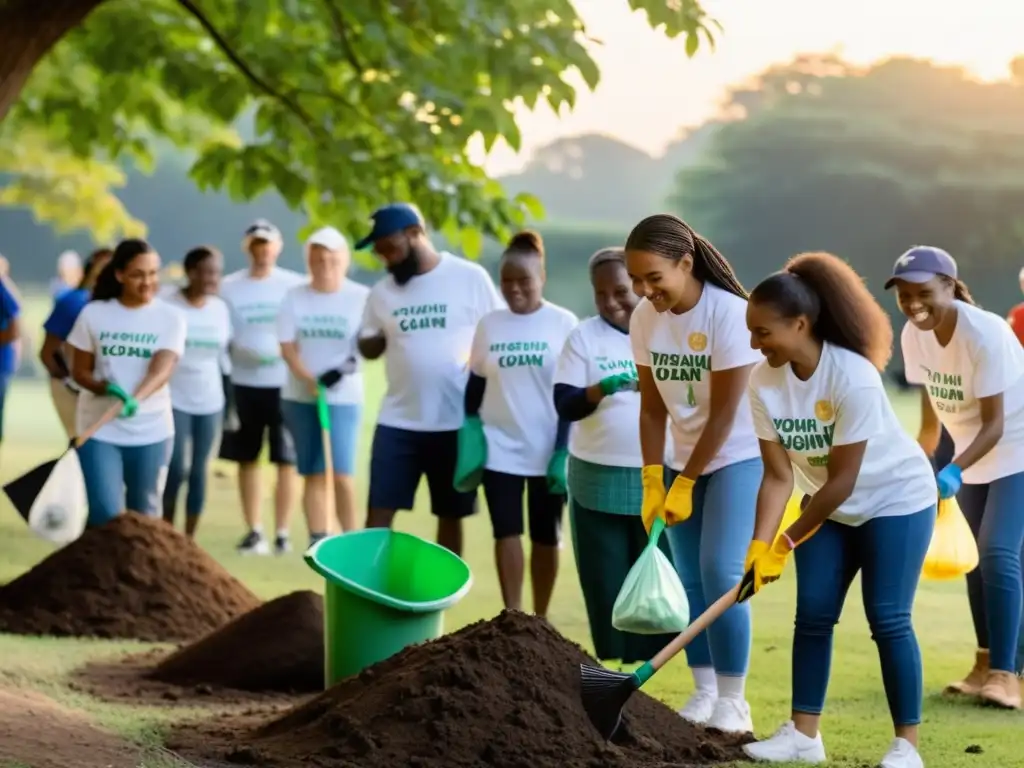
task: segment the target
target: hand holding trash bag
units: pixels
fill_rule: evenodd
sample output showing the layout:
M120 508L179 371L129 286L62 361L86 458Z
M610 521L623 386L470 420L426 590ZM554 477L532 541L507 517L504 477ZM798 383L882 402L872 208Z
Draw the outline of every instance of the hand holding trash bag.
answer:
M931 541L922 567L922 578L930 580L945 580L959 578L974 570L979 562L979 553L976 541L955 497L939 500L936 521Z
M664 522L659 520L654 524L646 547L628 573L613 606L612 617L612 626L621 631L644 635L682 632L689 624L689 607L685 592L675 568L658 546L658 541L664 529Z
M487 459L487 443L482 422L478 416L467 416L457 435L457 456L453 484L456 491L463 492L474 492L481 482Z

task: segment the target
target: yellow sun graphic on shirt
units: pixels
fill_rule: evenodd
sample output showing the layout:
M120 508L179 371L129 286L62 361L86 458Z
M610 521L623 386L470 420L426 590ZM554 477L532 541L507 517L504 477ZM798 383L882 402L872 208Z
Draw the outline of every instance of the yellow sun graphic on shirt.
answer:
M688 335L688 343L691 349L697 352L705 351L707 344L707 336L700 332L695 332Z
M820 400L816 402L814 409L815 415L818 420L822 422L828 422L833 420L834 416L834 409L830 401L826 400Z

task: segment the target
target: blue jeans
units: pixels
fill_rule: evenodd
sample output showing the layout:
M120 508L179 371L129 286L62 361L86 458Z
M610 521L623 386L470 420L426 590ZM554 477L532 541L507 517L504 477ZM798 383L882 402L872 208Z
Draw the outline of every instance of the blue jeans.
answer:
M864 608L880 659L883 682L893 723L898 726L919 724L921 720L923 681L921 654L912 623L912 607L920 575L935 523L936 506L908 515L877 518L855 527L826 520L816 534L796 549L794 555L797 571L797 605L792 657L793 711L817 715L823 711L830 672L834 627L839 620L849 587L857 573L861 573Z
M1018 645L1021 640L1024 593L1022 581L1022 551L1024 544L1024 472L997 479L989 484L963 485L956 497L978 543L980 566L966 576L970 606L979 649L989 649L991 669L1018 672L1020 663Z
M173 441L172 437L158 443L136 446L121 446L95 439L88 440L77 450L85 484L89 507L88 526L102 526L126 509L150 516L160 515L160 475L169 462Z
M757 496L763 473L761 458L752 458L722 468L698 478L693 489L693 514L689 519L667 529L675 566L685 589L692 617L698 617L710 604L741 582L746 553L753 535ZM752 625L749 601L733 606L685 648L690 668L713 667L717 674L725 676L745 676L748 670L752 638ZM678 473L666 467L666 488L670 486Z
M180 487L188 474L188 487L185 507L187 516L194 517L201 514L205 503L208 468L211 455L222 426L223 415L220 411L210 414L196 415L174 410L173 414L175 433L172 452L163 494L163 518L173 523Z
M282 400L281 409L284 422L294 441L297 471L300 476L323 475L326 471L322 429L318 417L316 404ZM337 404L328 406L330 422L330 439L333 471L337 474L350 476L354 474L361 419L361 406L354 404Z

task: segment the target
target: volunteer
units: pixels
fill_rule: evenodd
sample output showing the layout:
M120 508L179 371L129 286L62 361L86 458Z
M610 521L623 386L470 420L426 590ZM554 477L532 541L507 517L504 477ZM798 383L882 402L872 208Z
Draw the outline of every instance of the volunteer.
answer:
M922 399L931 406L926 410L921 431L925 441L934 445L941 424L949 430L957 455L937 475L940 498L955 496L978 541L980 565L966 577L978 648L974 667L965 679L948 687L947 691L977 697L985 703L1011 709L1022 707L1016 660L1022 617L1022 547L1024 543L1024 350L1003 318L978 308L958 276L957 263L944 249L919 245L901 255L885 288L895 287L899 306L908 319L900 337L908 380L922 386Z
M834 629L853 579L860 572L865 613L879 653L884 686L896 735L879 768L921 768L916 741L922 706L922 662L910 614L936 515L935 478L925 453L904 430L890 404L881 376L891 354L892 332L889 319L851 267L830 253L801 254L752 290L747 318L751 346L765 356L750 375L750 397L765 470L758 496L755 536L750 544L741 596L743 601L780 576L791 551L796 547L797 601L792 657L792 718L772 738L744 746L747 755L761 761L819 763L827 759L819 729L830 672ZM777 536L796 476L797 488L809 498L797 520Z
M311 544L326 536L332 525L327 515L328 494L333 494L335 511L342 533L356 529L356 508L354 474L364 395L363 377L358 367L356 336L369 292L368 288L347 278L350 256L347 242L337 229L328 227L315 231L304 246L310 279L308 284L292 288L285 296L278 318L278 330L282 353L290 372L281 395L285 423L294 439L298 472L304 479L303 501ZM327 487L323 430L318 415L317 395L322 386L329 419L329 439L334 482L333 487Z
M89 525L102 525L125 509L152 516L160 515L160 486L170 458L174 428L169 381L186 345L186 321L183 312L156 297L160 258L144 240L130 239L117 244L110 261L98 277L91 299L75 321L67 342L72 348L72 378L83 390L78 399L76 426L78 435L95 424L120 400L120 415L100 428L78 451L89 504Z
M544 246L540 235L528 230L512 236L499 264L500 289L508 308L496 309L479 320L473 340L469 365L470 373L465 395L465 422L460 435L456 482L457 490L473 490L475 484L463 489L459 483L463 467L483 470L482 486L492 522L497 570L504 605L506 609L523 610L524 553L521 539L524 531L524 489L526 493L531 546L530 567L534 614L546 618L558 571L562 516L566 498L568 422L560 420L553 404L553 380L559 353L578 320L573 313L542 298L546 274Z
M266 439L269 443L269 461L277 467L274 552L280 554L290 551L289 524L296 493L295 452L292 438L284 424L281 408L281 388L285 383L287 369L281 357L277 331L277 321L281 302L289 289L307 281L300 273L275 266L282 248L282 238L278 229L265 220L257 220L245 231L242 246L250 261L249 267L226 276L221 283L221 296L230 308L233 337L230 346L231 416L238 416L222 436L219 458L239 464L238 481L244 519L249 529L236 548L242 554L268 555L270 548L262 528L262 471L259 460Z
M756 493L763 473L746 390L749 371L757 359L745 328L746 294L730 265L714 246L673 215L655 215L643 220L631 231L625 246L627 267L636 293L643 296L630 320L630 336L638 372L641 401L639 426L643 464L643 519L648 531L655 517L665 517L675 563L694 617L737 584L743 574L743 559L753 528ZM696 690L679 713L687 720L728 732L748 732L754 730L744 688L751 648L751 618L749 605L734 606L686 648ZM663 479L667 419L670 423L674 449Z
M626 576L649 541L639 514L642 501L641 469L642 463L638 429L640 398L629 336L629 323L639 297L632 291L622 248L604 248L590 257L589 270L597 316L582 320L570 334L561 352L554 380L554 402L560 418L574 423L569 440L568 484L570 517L577 571L587 611L594 652L599 660L617 659L625 665L650 659L673 638L669 635L642 635L616 630L612 625L612 609ZM659 539L659 547L671 560L671 550L666 537Z
M220 434L224 404L224 395L221 383L221 361L231 337L230 315L226 304L217 294L222 272L223 256L214 248L202 246L190 250L183 259L186 284L174 290L165 300L184 314L187 328L185 350L169 383L175 430L174 443L163 494L163 519L174 525L180 487L187 477L188 482L185 505L185 534L194 537L205 503L207 478L212 452Z
M61 295L43 326L44 338L39 355L42 364L49 374L51 396L59 418L68 436L74 437L77 406L78 390L71 379L65 342L79 314L90 300L93 287L99 274L109 262L113 252L105 247L93 252L86 261L83 278L76 288Z
M9 278L9 265L4 257L0 256L3 268L0 274L0 442L3 438L3 424L6 396L11 379L15 374L19 365L21 333L20 326L21 305L17 288Z
M80 255L76 251L66 250L59 255L56 266L56 274L50 281L49 287L51 296L56 303L63 295L79 286L87 272L87 267L83 266Z
M503 304L488 273L480 265L434 249L426 233L425 223L416 206L403 203L384 206L374 213L372 231L355 245L358 250L371 245L390 273L371 288L360 333L358 350L369 361L385 355L387 386L374 435L371 452L368 527L390 527L397 509L412 510L421 476L427 475L432 512L438 520L438 543L461 555L463 519L476 511L476 492L458 492L452 487L457 455L457 436L464 417L464 398L472 340L478 320Z

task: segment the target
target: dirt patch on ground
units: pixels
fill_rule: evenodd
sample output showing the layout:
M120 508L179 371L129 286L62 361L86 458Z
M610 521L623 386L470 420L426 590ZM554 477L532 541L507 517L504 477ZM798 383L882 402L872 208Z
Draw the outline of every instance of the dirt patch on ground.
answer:
M134 768L139 765L140 754L137 748L116 736L94 726L84 714L70 710L37 693L10 689L0 689L0 761L32 768Z
M613 744L606 743L590 724L580 699L579 664L596 662L542 620L508 610L493 620L480 622L434 642L410 648L276 718L224 718L177 728L167 745L192 759L284 768L392 768L403 765L418 768L521 768L532 765L566 768L666 768L703 765L743 759L739 744L750 739L720 736L688 724L668 707L640 691L632 696Z
M52 554L22 576L0 588L0 632L28 635L72 636L133 639L154 642L195 639L214 631L238 616L257 608L262 602L194 542L161 521L126 512L101 528L87 530L80 539Z

